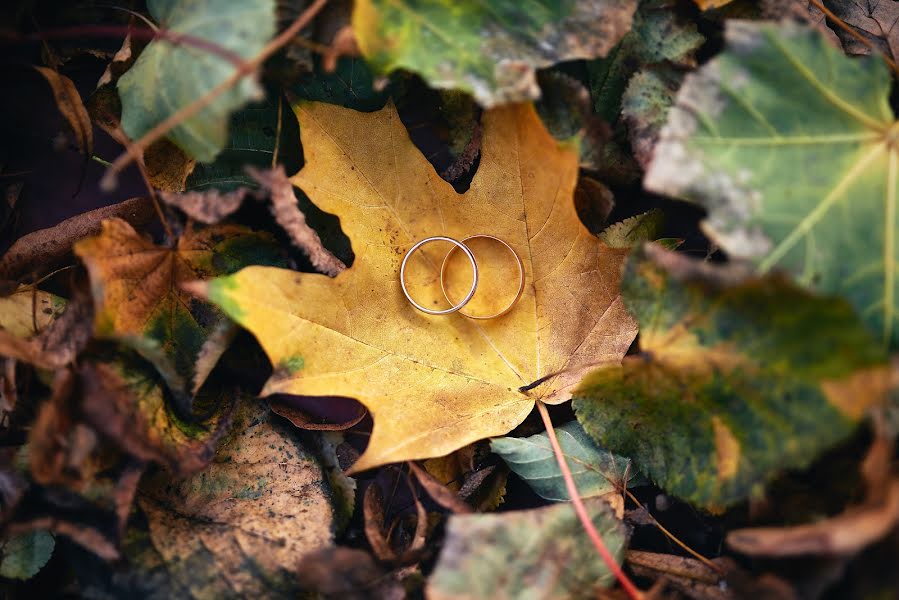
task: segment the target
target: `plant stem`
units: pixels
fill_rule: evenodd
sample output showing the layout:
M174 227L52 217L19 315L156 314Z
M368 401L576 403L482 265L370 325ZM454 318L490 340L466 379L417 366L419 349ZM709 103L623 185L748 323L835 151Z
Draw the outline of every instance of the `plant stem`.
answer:
M621 585L628 597L632 600L639 600L643 598L642 594L624 572L605 544L589 516L581 498L577 490L575 482L557 438L546 406L538 399L536 405L544 424L555 456L561 470L566 487L576 513L590 539L606 565Z
M107 189L114 188L116 175L130 163L141 156L148 146L164 136L174 128L201 111L245 77L253 73L266 60L295 37L315 16L326 4L328 0L315 0L290 26L272 40L252 59L242 64L230 77L202 96L177 111L154 127L137 141L113 162L101 181L101 186Z
M899 65L890 57L884 52L874 46L868 39L858 32L826 7L821 0L809 0L809 2L824 13L826 17L836 25L873 52L880 54L889 67L897 74L899 74Z

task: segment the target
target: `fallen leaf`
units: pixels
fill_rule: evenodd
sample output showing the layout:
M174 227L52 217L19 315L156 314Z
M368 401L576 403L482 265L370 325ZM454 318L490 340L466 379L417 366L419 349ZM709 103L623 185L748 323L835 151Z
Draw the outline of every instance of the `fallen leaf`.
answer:
M646 212L625 219L608 227L599 234L599 238L610 247L617 248L628 248L640 245L646 242L656 241L661 234L664 221L664 213L658 209L653 209Z
M0 328L17 337L25 339L32 337L44 329L63 312L65 305L65 300L53 294L36 289L32 286L26 285L21 285L11 294L0 298Z
M323 210L338 215L356 254L354 265L333 279L278 269L252 268L193 287L257 337L277 371L261 393L355 397L373 413L374 429L367 449L352 470L357 471L392 462L441 456L484 437L505 434L524 419L536 401L564 402L582 374L598 361L619 362L636 333L621 304L617 289L623 250L608 249L579 222L572 198L577 176L577 156L571 148L561 146L544 130L532 106L518 105L485 113L481 163L468 192L461 195L439 177L410 140L392 105L376 113L362 113L314 102L296 106L307 164L292 180ZM502 318L476 322L457 314L434 318L416 311L401 294L398 276L402 256L414 242L428 236L447 235L457 239L483 232L498 236L514 247L524 263L527 285L518 305ZM509 301L509 269L516 269L507 249L476 240L470 244L481 265L478 291L467 310L483 314ZM407 277L420 302L443 303L433 268L444 256L430 246L409 263ZM471 286L463 261L457 270L448 269L447 286L451 296Z
M631 147L635 158L642 168L647 169L651 161L662 130L667 120L669 111L674 104L677 91L683 80L683 74L670 68L647 67L633 76L630 80L621 100L621 112L622 118L627 127Z
M337 62L335 70L331 72L324 71L318 63L315 72L301 78L292 86L291 91L298 99L329 103L364 112L379 110L385 105L389 95L386 90L376 90L374 76L364 59L351 57L340 57Z
M718 508L762 492L763 485L783 469L805 467L823 450L850 435L869 407L883 402L890 384L884 354L846 302L833 297L815 297L780 277L759 278L697 261L651 246L630 257L622 284L624 302L640 324L640 352L625 358L622 364L601 368L584 380L573 401L578 420L600 446L633 459L637 468L665 490L702 507Z
M673 0L648 0L640 3L633 19L633 23L630 30L607 56L587 63L591 92L596 113L611 124L619 119L622 95L632 75L653 64L664 63L686 67L694 67L696 62L694 54L704 41L693 21L679 14Z
M734 0L694 0L695 4L703 11L720 8L731 3Z
M180 595L193 598L295 597L295 575L303 557L333 544L334 511L331 505L331 493L321 467L313 453L304 448L288 427L275 423L264 403L243 400L235 415L233 432L220 446L211 465L204 471L188 478L179 478L167 471L161 470L142 481L138 502L147 519L150 541L161 559L170 585L181 590ZM147 571L155 565L144 557L139 567Z
M824 5L876 48L873 53L881 52L895 59L899 56L899 4L893 1L873 0L825 0ZM839 38L847 54L854 55L872 55L872 49L865 45L841 28L834 26L833 30Z
M421 467L410 461L408 464L410 471L415 477L421 486L436 503L450 511L456 514L467 514L473 512L472 507L459 498L456 493L448 488L436 479Z
M316 231L307 225L305 216L297 206L298 202L291 183L281 166L265 171L248 166L247 171L254 180L264 189L270 193L271 207L272 213L276 221L288 235L295 246L303 250L314 267L320 272L333 277L346 269L346 265L324 247Z
M734 600L736 597L733 591L728 588L720 575L702 562L696 559L673 555L633 550L629 550L626 555L627 564L635 575L656 580L662 579L670 586L680 591L688 597L695 600Z
M85 212L65 220L52 227L32 232L16 240L0 259L0 278L11 279L18 279L30 274L40 275L49 271L52 266L71 254L73 244L83 238L99 234L101 230L101 221L105 219L119 218L138 228L145 226L157 218L150 198L138 197L116 204Z
M80 411L85 421L95 430L115 442L122 450L143 461L152 461L164 466L173 473L188 474L202 470L212 460L217 442L227 429L233 404L228 398L215 398L211 417L201 422L187 422L178 417L166 401L163 386L145 366L124 355L114 362L86 362L78 368L82 398Z
M171 43L167 40L159 39L150 42L130 69L117 82L122 108L122 128L132 140L138 139L163 120L228 79L236 70L235 63L218 54ZM246 60L254 57L275 33L275 9L273 0L259 0L249 3L234 0L220 3L198 2L184 3L161 0L149 0L146 5L152 17L171 34L183 34L206 40L227 51L236 59ZM251 100L258 100L264 93L253 77L243 79L201 111L177 126L169 134L169 138L193 158L206 162L211 161L227 142L229 115Z
M348 419L340 422L327 422L321 417L314 416L289 402L270 399L271 408L274 413L287 419L295 426L301 429L317 431L341 431L352 428L364 419L368 412L363 406L357 404L357 412Z
M779 24L729 21L726 28L727 50L685 79L644 180L647 189L697 202L710 211L703 229L729 256L751 258L763 273L779 267L793 272L800 283L820 292L845 296L888 346L899 344L896 265L899 249L895 241L898 226L893 216L899 185L899 157L894 140L897 129L889 102L891 77L881 58L849 59L831 45L816 31L788 21Z
M494 3L489 6L476 4L430 3L426 5L382 0L363 0L354 4L352 23L361 53L380 71L389 71L400 68L417 72L434 87L460 89L471 93L482 106L489 108L503 103L527 101L540 97L535 75L536 69L567 60L589 59L605 55L629 29L636 3L629 0L597 0L568 4L542 1L534 3L524 12L516 3Z
M342 547L333 547L324 549L304 557L298 569L298 580L304 590L315 592L325 599L346 600L369 600L373 598L380 600L406 600L406 592L398 578L384 572L375 562L369 553L358 549Z
M183 283L231 272L252 263L280 264L279 252L272 238L239 226L222 225L201 229L187 228L174 249L163 247L140 235L125 221L118 219L103 220L101 235L76 243L75 252L84 262L89 272L96 309L95 328L97 335L115 338L130 344L156 366L174 389L198 389L203 381L197 377L207 375L197 370L196 363L205 343L225 317L214 308L196 299L180 288ZM219 348L219 356L225 349Z
M203 191L175 192L160 192L159 196L166 204L177 208L196 221L209 225L218 223L238 210L250 191L248 188L240 187L228 192L223 192L214 188Z
M38 573L50 559L55 546L55 540L51 534L45 531L33 531L13 536L7 538L0 549L0 576L7 578L25 580L29 579Z
M634 470L627 458L615 455L598 447L576 420L555 428L561 448L575 481L579 495L583 498L599 497L611 493L622 492L626 485L632 487L647 484L646 480ZM545 499L559 502L571 500L559 466L549 441L547 433L543 432L526 438L496 438L491 441L491 450L503 458L507 465L539 495Z
M469 598L496 598L586 599L595 597L596 589L610 586L615 580L603 561L599 560L571 504L566 503L525 511L513 511L495 514L453 515L448 522L445 542L426 589L426 597L430 600ZM612 555L620 563L629 536L627 527L613 515L604 501L590 498L585 503L589 515Z
M392 547L389 539L389 535L384 525L385 511L383 494L378 484L374 481L366 490L363 497L363 508L364 532L367 540L375 555L379 560L391 562L397 560L399 555Z
M53 92L54 100L60 112L68 123L74 135L76 145L81 153L89 157L93 154L93 127L88 113L77 89L71 79L50 68L35 66L35 70L44 77Z
M0 327L0 354L48 370L55 370L69 365L91 340L92 329L90 323L93 318L93 307L90 297L78 290L67 304L62 313L56 317L38 334L28 339L21 338ZM18 309L31 315L31 307L19 306ZM20 313L18 319L21 320L29 318Z

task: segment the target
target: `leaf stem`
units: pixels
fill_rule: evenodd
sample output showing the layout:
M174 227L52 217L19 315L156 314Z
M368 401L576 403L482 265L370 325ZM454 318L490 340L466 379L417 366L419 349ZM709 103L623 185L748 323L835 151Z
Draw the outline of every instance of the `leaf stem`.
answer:
M147 147L167 134L174 128L203 110L242 79L251 74L266 60L285 45L305 27L326 4L328 0L315 0L291 25L267 44L255 57L239 66L232 75L208 92L180 109L158 124L133 144L113 162L101 181L101 186L106 189L114 188L117 175L125 167L140 156Z
M809 2L824 13L826 17L836 25L873 52L879 53L890 68L897 74L899 74L899 65L884 52L874 46L868 39L858 32L826 7L821 0L809 0Z
M566 487L576 513L591 541L607 566L621 585L628 597L632 600L641 600L644 596L623 571L605 544L590 518L579 494L572 474L569 468L564 454L557 439L551 419L545 404L538 400L536 405L544 424L555 456L561 470Z

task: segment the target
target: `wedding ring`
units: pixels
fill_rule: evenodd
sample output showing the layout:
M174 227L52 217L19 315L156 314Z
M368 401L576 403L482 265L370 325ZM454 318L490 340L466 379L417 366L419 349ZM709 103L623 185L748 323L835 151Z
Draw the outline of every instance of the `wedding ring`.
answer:
M525 285L525 275L523 263L520 257L510 245L501 239L491 235L483 234L477 234L464 238L457 246L467 250L466 242L473 239L482 238L493 240L498 242L507 248L516 260L519 273L519 285L517 293L510 303L500 311L491 315L483 316L474 315L461 311L461 307L468 303L473 295L473 290L459 306L459 313L464 316L472 319L481 320L486 320L496 318L506 314L514 307L521 298ZM441 266L440 275L440 282L443 293L448 302L453 303L447 293L444 281L444 277L449 258L456 250L455 246L446 255Z
M402 291L409 302L420 311L432 315L441 315L450 314L459 311L471 300L476 291L478 283L478 267L474 256L470 249L461 242L445 236L432 236L419 241L408 250L402 261L399 275ZM473 278L470 290L460 303L452 305L449 309L437 310L429 309L416 302L408 292L405 279L405 269L410 256L423 245L435 241L444 241L455 245L450 253L454 252L456 248L460 248L467 256L473 269ZM441 287L443 287L442 270L441 271Z

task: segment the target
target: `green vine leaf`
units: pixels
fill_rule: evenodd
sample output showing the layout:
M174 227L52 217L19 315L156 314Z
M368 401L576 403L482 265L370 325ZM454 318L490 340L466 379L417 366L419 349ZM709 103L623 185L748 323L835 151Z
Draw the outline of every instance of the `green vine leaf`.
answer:
M792 272L800 283L816 291L844 295L890 348L899 346L897 279L897 192L899 188L899 130L889 105L890 76L881 58L849 59L830 45L817 31L789 22L778 24L733 21L727 25L727 51L687 78L670 113L644 182L647 189L698 202L710 211L704 229L729 255L752 259L762 273L781 268Z

